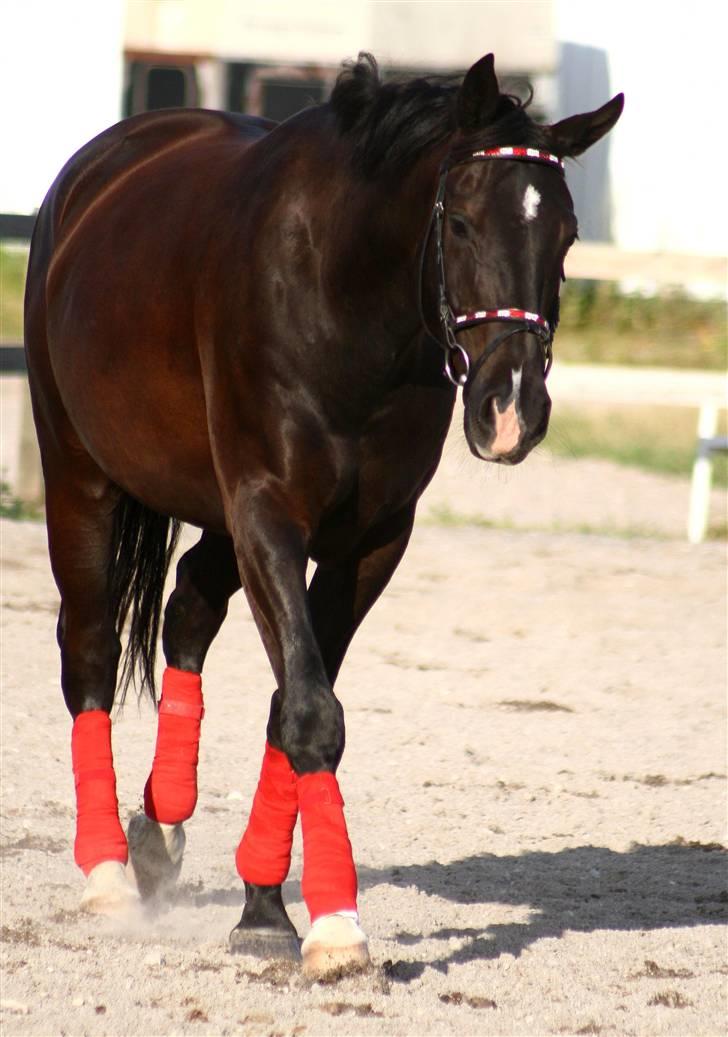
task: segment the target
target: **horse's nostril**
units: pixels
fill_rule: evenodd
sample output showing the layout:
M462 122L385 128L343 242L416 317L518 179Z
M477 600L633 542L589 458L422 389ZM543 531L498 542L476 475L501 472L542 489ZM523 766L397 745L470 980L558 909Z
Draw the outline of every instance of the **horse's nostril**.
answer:
M478 419L481 426L485 429L493 428L495 421L494 414L497 409L496 396L490 395L483 398L478 413Z
M483 397L478 409L478 419L483 428L495 428L496 415L504 412L512 401L511 387L503 385L495 387Z

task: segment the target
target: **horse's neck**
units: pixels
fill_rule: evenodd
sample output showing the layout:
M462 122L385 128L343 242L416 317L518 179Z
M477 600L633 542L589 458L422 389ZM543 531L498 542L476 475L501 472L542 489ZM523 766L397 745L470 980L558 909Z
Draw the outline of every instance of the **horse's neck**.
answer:
M405 176L384 178L373 181L352 181L348 189L351 201L347 208L346 231L334 244L339 262L351 272L353 289L366 295L398 338L411 337L421 326L420 290L423 251L426 245L437 183L438 156L430 156L410 170ZM362 283L361 276L360 271L367 271L366 283Z

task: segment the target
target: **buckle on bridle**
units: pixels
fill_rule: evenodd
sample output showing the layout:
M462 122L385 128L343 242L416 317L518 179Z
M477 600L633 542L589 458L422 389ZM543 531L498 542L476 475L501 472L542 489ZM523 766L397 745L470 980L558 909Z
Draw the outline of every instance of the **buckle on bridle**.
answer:
M443 348L444 354L444 373L451 383L457 387L464 387L470 372L470 357L466 350L458 343L454 333L455 319L451 308L445 297L441 291L439 311L441 324L445 341ZM459 375L454 371L453 360L458 353L464 366L464 372Z
M448 348L445 350L444 369L444 373L451 383L457 387L462 387L466 384L470 371L470 357L466 350L458 343L455 340L452 345L448 344ZM464 372L459 375L456 374L451 363L456 352L460 355L461 360L464 365Z

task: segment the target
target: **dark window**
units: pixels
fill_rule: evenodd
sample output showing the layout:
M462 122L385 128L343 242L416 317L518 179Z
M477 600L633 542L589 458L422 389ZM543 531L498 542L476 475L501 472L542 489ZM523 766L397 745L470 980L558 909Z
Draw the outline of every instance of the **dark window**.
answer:
M283 80L266 79L262 84L262 93L261 116L280 122L286 119L312 104L317 104L322 102L324 98L324 86L319 80L303 80L299 79Z
M193 65L159 65L143 61L129 61L127 65L123 115L131 115L146 111L175 107L196 106L199 100L196 71Z
M187 89L187 78L184 71L180 68L170 67L152 67L148 73L146 89L146 109L151 110L175 107L182 107L186 104Z
M248 99L249 82L253 66L249 64L235 63L229 63L228 68L227 95L227 110L234 112L249 112L250 105Z

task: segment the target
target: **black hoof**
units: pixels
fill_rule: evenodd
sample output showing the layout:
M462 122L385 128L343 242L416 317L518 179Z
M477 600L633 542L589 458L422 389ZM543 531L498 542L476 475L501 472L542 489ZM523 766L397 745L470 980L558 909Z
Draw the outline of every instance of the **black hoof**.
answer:
M229 945L231 953L248 955L261 959L274 959L301 962L300 940L296 933L287 931L272 927L256 927L244 926L242 921L231 931L229 939Z
M229 944L232 953L249 955L261 959L277 959L299 963L301 959L301 943L296 930L285 910L282 898L281 886L263 886L245 882L246 901L241 919L230 935Z

